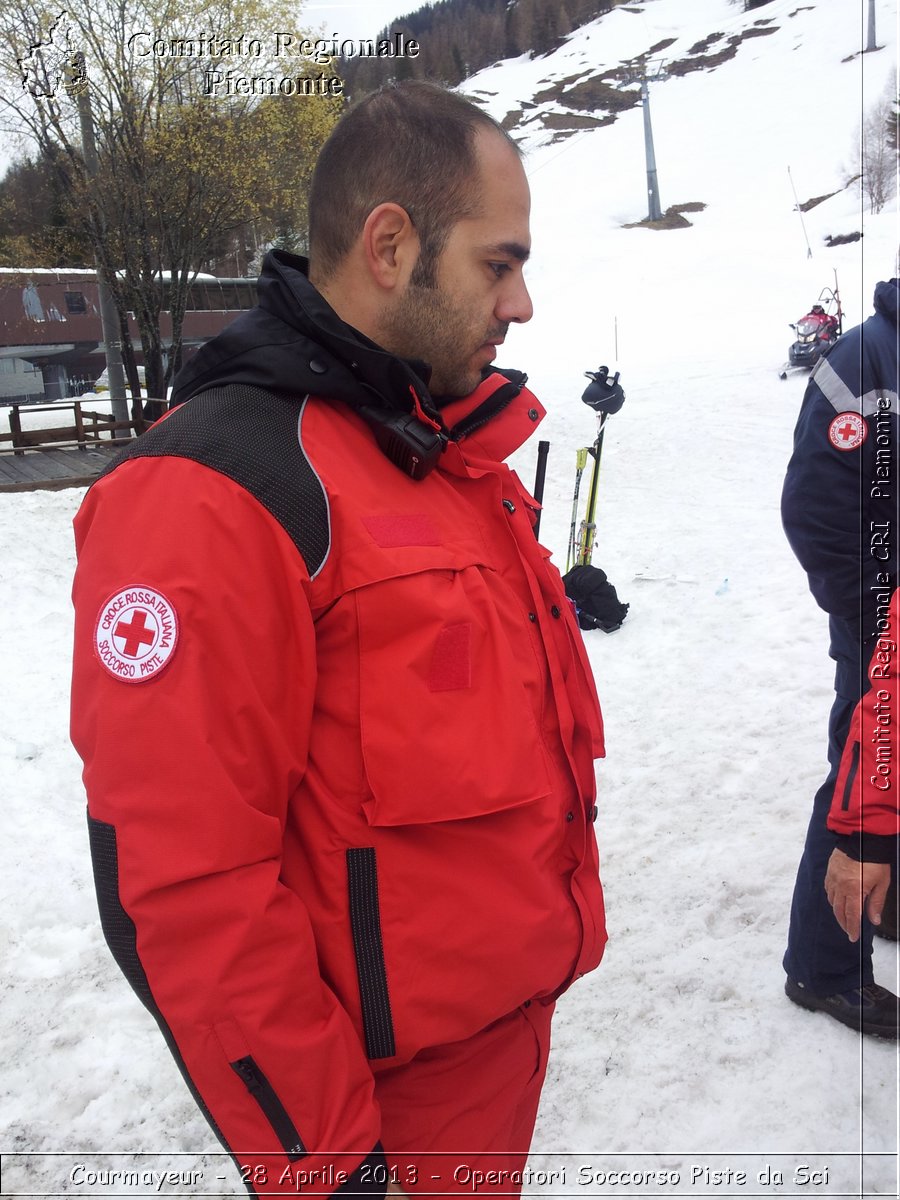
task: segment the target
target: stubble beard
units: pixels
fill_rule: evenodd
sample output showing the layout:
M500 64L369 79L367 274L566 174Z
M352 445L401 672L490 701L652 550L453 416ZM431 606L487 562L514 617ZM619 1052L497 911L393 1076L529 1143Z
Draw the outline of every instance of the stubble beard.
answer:
M433 397L460 397L470 394L478 385L482 376L478 368L466 366L467 360L478 348L479 343L466 352L474 336L461 308L453 304L439 287L423 287L411 282L403 298L382 316L383 342L385 348L399 357L427 361L432 369L429 390Z

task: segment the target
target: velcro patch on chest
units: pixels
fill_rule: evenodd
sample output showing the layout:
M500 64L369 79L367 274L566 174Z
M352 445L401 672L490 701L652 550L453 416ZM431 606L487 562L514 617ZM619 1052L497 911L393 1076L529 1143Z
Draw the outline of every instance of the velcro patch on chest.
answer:
M362 517L363 524L376 544L383 548L396 548L410 546L436 546L441 544L440 532L433 519L428 514L399 514Z
M445 626L441 631L434 648L428 679L429 690L436 692L467 689L471 686L471 624L466 622Z

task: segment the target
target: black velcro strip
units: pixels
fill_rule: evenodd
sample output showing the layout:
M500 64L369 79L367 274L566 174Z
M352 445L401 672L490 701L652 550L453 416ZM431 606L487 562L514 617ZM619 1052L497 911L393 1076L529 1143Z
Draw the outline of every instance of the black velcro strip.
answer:
M102 930L115 960L130 985L156 1021L195 1101L217 1137L239 1168L239 1163L189 1073L174 1036L156 1002L137 949L137 934L135 924L123 906L120 895L117 835L115 827L111 824L97 820L88 813L87 818L94 879Z
M848 772L841 804L841 809L845 812L849 810L851 802L853 789L858 770L860 751L860 743L855 743L851 753L851 764Z
M395 1042L386 975L378 893L375 847L351 848L346 851L351 925L355 954L367 1053L369 1059L386 1058L395 1055Z
M147 1009L159 1020L160 1015L137 951L137 938L135 925L121 903L119 885L117 843L115 826L95 819L88 815L88 829L95 887L101 924L105 939L116 962L129 983Z

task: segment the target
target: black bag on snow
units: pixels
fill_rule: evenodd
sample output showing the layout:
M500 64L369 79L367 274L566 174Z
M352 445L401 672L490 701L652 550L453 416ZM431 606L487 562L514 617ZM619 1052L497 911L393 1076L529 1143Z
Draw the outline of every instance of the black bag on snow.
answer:
M563 578L566 593L575 605L580 629L587 630L599 628L608 633L621 627L630 605L619 600L615 588L608 580L604 571L590 565L580 565L571 569Z

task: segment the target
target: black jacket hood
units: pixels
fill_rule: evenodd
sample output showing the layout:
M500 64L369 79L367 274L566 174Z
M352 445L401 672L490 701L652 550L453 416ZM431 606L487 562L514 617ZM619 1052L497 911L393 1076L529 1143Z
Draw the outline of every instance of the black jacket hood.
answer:
M176 377L171 404L178 404L202 391L231 384L242 384L293 395L311 393L355 405L367 404L404 412L414 409L413 388L424 410L440 421L427 389L431 369L423 362L399 360L342 321L309 281L307 259L277 249L266 254L258 284L258 305L235 319L224 331L204 345Z
M874 297L874 305L877 311L887 318L893 325L900 326L900 279L895 278L888 281L879 282L876 287Z

